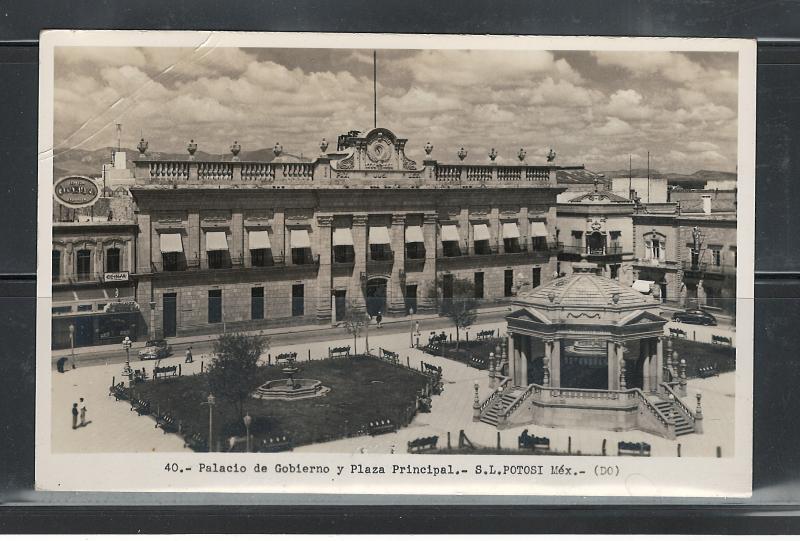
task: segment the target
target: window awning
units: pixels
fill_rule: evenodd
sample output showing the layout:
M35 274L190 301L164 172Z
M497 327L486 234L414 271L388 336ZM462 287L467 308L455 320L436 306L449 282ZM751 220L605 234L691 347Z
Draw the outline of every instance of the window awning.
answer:
M473 227L473 237L474 241L486 241L490 240L490 234L489 229L487 224L475 224Z
M642 280L637 280L632 284L632 288L637 291L644 294L649 294L651 290L651 286L655 283L654 281Z
M349 228L334 228L333 233L333 246L353 246L354 244L352 234L352 230Z
M208 231L206 234L206 251L227 251L228 247L226 233L223 231Z
M180 233L162 233L160 236L160 249L162 253L182 253L183 251L182 242Z
M530 225L531 225L530 236L533 237L547 237L548 235L545 223L543 222L531 222Z
M503 222L503 239L509 239L520 238L520 233L517 222Z
M370 226L369 231L369 245L383 245L391 243L387 227L383 226Z
M250 230L249 233L249 250L267 249L271 249L271 245L269 237L269 234L267 230Z
M311 247L310 240L307 229L291 229L290 232L290 245L292 249L305 249Z
M453 224L446 225L441 225L441 233L442 241L447 242L459 242L460 239L457 226Z
M424 238L422 228L421 226L408 226L406 229L406 243L424 242Z

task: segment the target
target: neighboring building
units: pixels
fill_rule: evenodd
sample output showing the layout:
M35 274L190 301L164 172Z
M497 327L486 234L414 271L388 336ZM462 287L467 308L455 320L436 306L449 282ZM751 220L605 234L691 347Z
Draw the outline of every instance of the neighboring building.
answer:
M196 147L189 146L189 159L167 161L138 156L132 193L138 207L137 265L137 298L152 336L220 331L224 329L334 322L344 317L346 305L366 306L371 314L432 310L429 292L435 288L445 297L452 296L453 279L461 277L474 281L476 297L489 301L511 298L521 283L537 285L551 279L556 267L556 195L564 189L556 186L557 165L475 163L466 161L466 152L459 152L460 161L444 162L431 158L432 145L426 145L427 158L420 164L405 156L405 140L380 127L362 136L352 133L340 139L336 152L326 153L328 142L321 143L322 154L309 163L282 156L279 144L274 149L277 158L270 162L237 162L235 146L233 160L200 163L191 159Z
M558 257L558 273L569 274L573 263L585 260L598 264L600 274L629 286L633 283L632 263L633 259L633 239L632 216L634 209L634 203L609 191L600 189L595 182L594 190L574 196L567 202L559 202L557 206L557 240L564 246Z
M633 201L638 198L641 204L658 203L666 203L668 200L668 187L666 178L629 177L617 177L612 180L612 186L611 191L617 195Z
M635 262L634 267L636 277L642 287L652 286L663 301L690 307L699 305L733 314L735 310L736 240L736 222L735 204L729 204L723 199L714 201L706 190L675 190L670 195L680 194L679 202L639 207L633 217Z
M599 184L600 188L606 190L610 188L610 184L604 174L592 172L584 168L584 166L565 166L558 169L556 173L556 178L557 186L563 188L563 191L558 195L557 199L558 203L565 203L577 195L591 191Z

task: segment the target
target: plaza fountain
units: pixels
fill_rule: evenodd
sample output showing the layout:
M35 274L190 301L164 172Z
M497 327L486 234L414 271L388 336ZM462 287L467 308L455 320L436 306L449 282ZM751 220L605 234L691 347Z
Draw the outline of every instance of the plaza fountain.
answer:
M268 381L257 388L252 395L255 398L266 400L296 400L316 397L325 395L330 389L322 385L321 381L312 379L306 379L296 378L296 375L302 370L293 363L282 368L282 372L287 378Z

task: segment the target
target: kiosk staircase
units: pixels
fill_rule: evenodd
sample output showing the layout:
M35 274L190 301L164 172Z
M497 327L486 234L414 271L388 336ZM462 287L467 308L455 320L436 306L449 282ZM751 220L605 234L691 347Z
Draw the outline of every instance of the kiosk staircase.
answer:
M675 435L676 437L688 434L694 433L694 421L686 417L685 415L674 403L659 396L653 396L651 401L655 408L667 418L675 421Z
M480 416L480 421L496 427L502 415L515 401L519 397L526 391L526 387L511 387L494 398L490 404L484 409Z

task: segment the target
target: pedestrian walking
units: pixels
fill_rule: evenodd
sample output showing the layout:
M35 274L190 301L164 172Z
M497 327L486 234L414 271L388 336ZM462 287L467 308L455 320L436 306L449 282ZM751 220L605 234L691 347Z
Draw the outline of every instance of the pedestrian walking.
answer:
M72 428L75 429L79 426L77 424L78 422L78 405L77 403L73 403L72 408Z
M185 362L186 363L192 363L193 361L192 350L192 346L189 346L186 351Z
M87 403L82 396L79 401L80 422L80 426L85 426L86 424Z
M377 327L380 328L382 327L382 312L381 314L380 310L376 316L376 319Z

